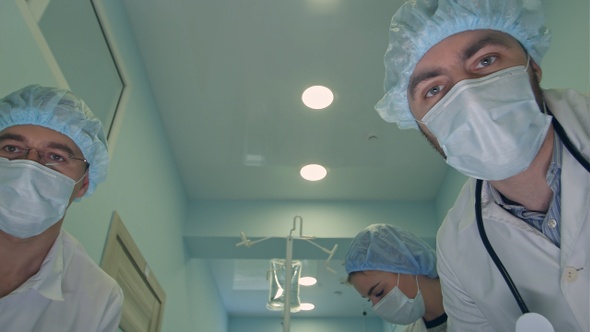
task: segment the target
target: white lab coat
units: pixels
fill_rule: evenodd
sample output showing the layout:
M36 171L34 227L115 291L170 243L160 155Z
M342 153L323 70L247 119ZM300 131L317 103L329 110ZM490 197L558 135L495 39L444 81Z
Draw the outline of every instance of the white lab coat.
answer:
M400 328L400 329L403 328L403 332L428 332L429 330L426 326L426 325L423 319L420 319L416 321L415 322L405 326L396 326ZM435 331L442 332L446 331L446 323L444 326L440 325L431 328L430 331ZM398 329L397 328L393 331L397 331Z
M121 315L121 310L123 302L123 292L117 283L94 263L77 240L62 229L54 244L43 263L40 271L7 296L0 298L0 331L5 332L108 332L117 331Z
M415 322L405 327L406 328L402 331L405 332L427 332L427 329L423 319L420 319Z
M484 188L482 195L482 214L487 236L531 312L537 312L548 318L557 332L590 331L590 278L589 244L590 234L590 175L564 147L562 161L561 186L561 250L538 231L495 204ZM437 235L438 271L442 286L445 310L448 316L448 331L475 331L479 332L514 331L516 321L521 312L507 285L485 249L477 229L474 208L475 179L468 179L453 207L449 211ZM586 159L590 160L590 99L572 90L547 90L544 95L550 109L565 130L569 138Z

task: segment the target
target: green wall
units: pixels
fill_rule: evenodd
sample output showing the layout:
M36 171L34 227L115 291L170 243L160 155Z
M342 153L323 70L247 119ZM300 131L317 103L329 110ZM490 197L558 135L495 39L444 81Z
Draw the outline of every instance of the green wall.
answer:
M100 262L112 212L117 211L167 295L164 310L163 331L214 331L225 332L227 328L227 316L224 309L207 265L188 257L182 239L184 224L186 217L186 196L168 145L158 110L155 105L142 62L120 1L104 1L104 8L108 14L108 25L115 32L114 45L124 71L127 88L114 133L109 139L111 161L108 180L100 186L92 196L72 205L67 214L64 227L82 243L95 261ZM0 92L4 95L27 84L34 83L65 87L66 83L59 76L57 68L43 45L39 46L38 30L29 13L24 0L7 0L0 3L0 42L4 45L0 50L0 73L3 77ZM195 280L199 280L199 288L194 288ZM209 289L205 297L202 289ZM76 79L92 79L90 76Z
M590 93L590 0L569 0L565 1L543 0L547 16L547 24L552 34L551 46L541 65L543 76L541 84L544 88L572 88L584 93Z
M145 69L129 24L122 1L102 1L107 18L106 24L110 31L115 53L119 60L127 87L127 95L123 102L123 115L115 131L111 166L108 181L99 188L94 196L71 211L68 216L66 227L86 245L94 258L99 259L105 238L111 211L117 211L167 294L162 331L226 331L227 318L219 297L215 292L216 288L207 265L191 262L186 252L182 237L186 213L186 196L171 154L159 113L152 95ZM208 296L188 291L197 281L204 287L210 289ZM205 308L208 310L198 310L194 308Z
M8 0L0 3L0 23L2 27L0 31L0 73L0 95L4 96L13 91L33 83L55 86L66 83L62 77L55 77L55 69L50 67L45 55L48 51L39 45L40 31L36 26L31 15L21 15L21 9L27 10L26 4L22 1Z

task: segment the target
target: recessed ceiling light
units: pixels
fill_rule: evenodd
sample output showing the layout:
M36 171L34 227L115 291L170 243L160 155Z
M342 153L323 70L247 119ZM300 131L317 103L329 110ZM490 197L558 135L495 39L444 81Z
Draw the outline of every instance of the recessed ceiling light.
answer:
M305 311L313 310L315 307L315 305L311 303L301 303L300 306L300 310Z
M310 164L301 168L300 173L301 176L305 179L309 181L317 181L322 179L327 175L327 171L326 168L320 165L316 164Z
M310 108L315 109L322 109L328 107L332 103L334 98L333 94L331 90L323 86L311 86L304 91L302 95L302 100L304 104Z
M303 286L311 286L316 284L317 283L317 279L313 277L301 277L299 280L299 284Z

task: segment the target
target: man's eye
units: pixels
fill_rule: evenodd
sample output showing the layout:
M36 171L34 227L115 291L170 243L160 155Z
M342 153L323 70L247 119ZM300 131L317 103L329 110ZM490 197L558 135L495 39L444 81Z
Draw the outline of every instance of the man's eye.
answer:
M476 67L478 69L486 67L490 65L496 61L497 60L497 56L487 56L481 59L480 59Z
M427 90L427 92L425 96L428 98L432 97L439 93L442 89L442 86L438 85L440 86L435 86Z
M13 145L6 145L2 147L2 150L9 153L18 153L22 150L18 147Z
M375 297L379 297L378 298L382 296L384 292L383 291L383 290L380 291L375 294Z
M55 162L64 162L68 160L65 157L61 155L56 153L48 152L45 157L48 161Z

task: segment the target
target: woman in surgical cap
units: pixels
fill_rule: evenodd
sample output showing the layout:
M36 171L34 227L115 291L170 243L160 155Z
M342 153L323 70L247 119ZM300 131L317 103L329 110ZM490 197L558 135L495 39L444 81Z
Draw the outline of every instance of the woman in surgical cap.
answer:
M345 259L345 268L348 275L348 281L362 297L367 298L372 304L373 311L384 320L397 325L406 325L405 332L427 331L432 332L446 331L446 321L447 317L444 311L440 283L436 270L436 255L434 250L419 238L407 231L395 226L387 224L374 224L361 231L352 242Z

